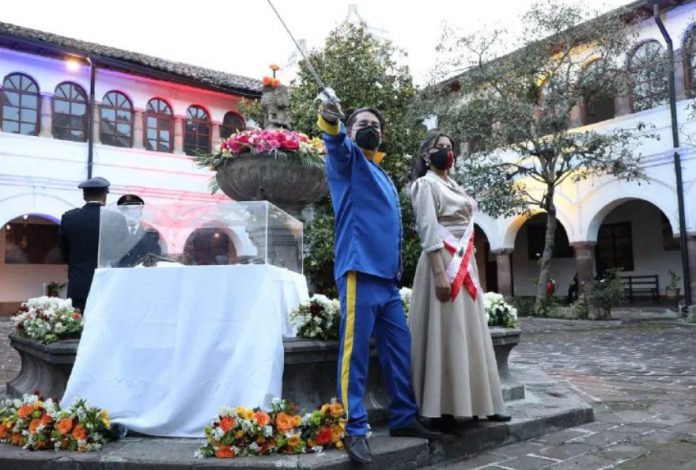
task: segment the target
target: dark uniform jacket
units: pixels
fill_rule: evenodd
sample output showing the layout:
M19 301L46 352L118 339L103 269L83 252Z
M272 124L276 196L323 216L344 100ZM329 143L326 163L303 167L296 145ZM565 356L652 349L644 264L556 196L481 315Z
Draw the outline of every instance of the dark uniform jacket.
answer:
M128 235L126 244L128 248L127 252L117 264L122 267L132 267L142 263L147 255L150 254L158 256L162 254L159 242L159 234L153 229L149 228L145 228L140 224L135 233Z
M79 308L84 308L98 260L101 204L89 202L81 208L71 210L63 214L59 231L60 248L64 260L68 265L68 297L72 299L75 306ZM113 232L111 236L114 240L123 239L127 234L127 228L125 220L122 216L111 211L103 211L109 219L107 224Z

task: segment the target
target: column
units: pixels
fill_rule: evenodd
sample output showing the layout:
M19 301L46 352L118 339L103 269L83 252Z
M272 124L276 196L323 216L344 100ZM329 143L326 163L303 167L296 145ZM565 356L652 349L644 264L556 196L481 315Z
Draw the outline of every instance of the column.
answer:
M174 153L184 153L183 146L184 137L183 134L183 119L177 116L174 120Z
M629 93L624 93L626 94L619 95L614 98L615 116L622 116L626 115L631 114L631 99Z
M220 138L220 124L216 123L211 123L211 148L214 149L216 145L218 145Z
M144 123L144 115L143 111L139 110L135 110L133 116L134 121L133 124L133 148L138 149L144 149L144 129L143 131Z
M681 49L674 51L674 60L675 84L675 96L677 101L687 99L687 96L685 86L685 66L683 54Z
M687 236L687 248L688 252L689 272L690 277L691 293L692 302L695 306L696 304L694 300L696 296L696 233L689 233Z
M512 296L513 294L511 255L514 249L501 249L497 250L491 250L491 253L495 255L496 259L498 289L499 293L505 296Z
M591 289L593 281L595 268L595 249L596 242L577 242L570 245L574 248L579 284L579 294L586 293Z
M93 124L93 142L96 144L101 144L101 132L100 117L101 119L100 106L101 104L95 101L94 105Z
M39 136L42 137L52 138L52 101L53 93L42 93L40 101L40 131Z
M570 114L569 126L572 128L581 127L583 124L583 119L584 109L585 105L584 102L580 102L571 109Z

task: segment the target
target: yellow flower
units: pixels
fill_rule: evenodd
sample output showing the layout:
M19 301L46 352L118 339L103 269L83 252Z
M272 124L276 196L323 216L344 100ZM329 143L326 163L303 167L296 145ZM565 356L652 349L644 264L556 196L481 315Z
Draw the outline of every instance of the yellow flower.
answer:
M287 441L288 445L291 447L295 447L299 444L301 440L299 434L293 434Z
M235 435L235 438L239 439L243 437L244 435L244 431L240 430L241 431L237 431Z
M237 406L235 409L235 412L237 416L245 417L245 408L241 406Z
M108 413L109 412L105 409L102 409L100 413L100 416L102 421L107 428L110 427L110 419Z
M42 407L43 406L43 402L39 400L38 400L36 401L35 401L33 406L35 410L36 410Z
M253 410L249 409L245 409L244 414L243 413L244 418L248 420L252 420L254 418L255 414Z
M300 427L302 423L302 420L300 416L299 415L295 415L293 418L294 426L296 427Z
M320 409L321 412L325 414L329 411L330 404L323 404Z

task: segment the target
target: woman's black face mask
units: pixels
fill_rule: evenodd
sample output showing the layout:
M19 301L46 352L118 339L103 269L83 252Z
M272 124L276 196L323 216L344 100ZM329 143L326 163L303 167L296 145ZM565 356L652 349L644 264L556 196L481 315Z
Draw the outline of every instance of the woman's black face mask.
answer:
M429 154L430 163L436 168L440 170L449 170L453 166L454 158L454 154L451 149L447 148L441 148L437 152Z

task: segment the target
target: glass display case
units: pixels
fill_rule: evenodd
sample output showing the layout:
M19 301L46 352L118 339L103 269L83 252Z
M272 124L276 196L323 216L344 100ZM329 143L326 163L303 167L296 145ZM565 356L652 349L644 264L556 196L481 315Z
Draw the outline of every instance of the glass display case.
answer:
M207 265L268 264L284 268L299 273L303 271L303 224L299 221L267 201L251 201L247 202L226 201L222 202L181 202L158 204L106 206L101 209L100 225L98 267L126 268Z

